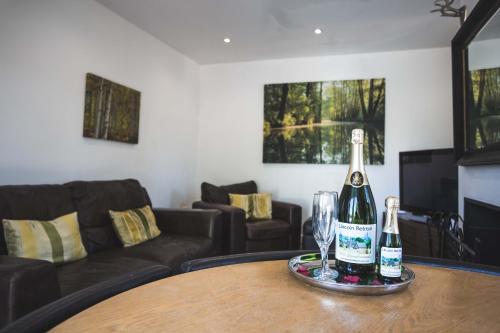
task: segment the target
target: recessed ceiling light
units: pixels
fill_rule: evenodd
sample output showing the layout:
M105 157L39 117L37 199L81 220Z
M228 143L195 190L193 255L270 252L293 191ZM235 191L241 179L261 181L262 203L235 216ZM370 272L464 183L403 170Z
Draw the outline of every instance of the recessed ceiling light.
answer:
M322 34L323 31L321 30L323 29L317 28L314 30L314 33L318 35L321 34Z
M225 42L227 44L231 42L231 39L229 38L224 38L223 42L224 40L224 44Z

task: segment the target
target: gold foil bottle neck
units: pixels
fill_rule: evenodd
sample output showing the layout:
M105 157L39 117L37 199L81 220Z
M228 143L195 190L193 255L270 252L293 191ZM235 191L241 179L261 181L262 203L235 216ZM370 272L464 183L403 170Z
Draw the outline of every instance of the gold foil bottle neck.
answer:
M398 208L400 207L399 198L394 196L390 196L385 199L385 204L387 208L387 209Z

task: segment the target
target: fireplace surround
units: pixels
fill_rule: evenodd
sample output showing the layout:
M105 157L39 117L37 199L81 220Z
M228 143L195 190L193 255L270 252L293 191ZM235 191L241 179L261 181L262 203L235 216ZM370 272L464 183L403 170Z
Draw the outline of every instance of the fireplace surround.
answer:
M500 207L472 199L468 198L464 198L464 231L465 243L472 247L474 244L474 239L477 238L480 240L479 251L480 263L482 264L500 266L500 253L498 250L497 245L500 241Z

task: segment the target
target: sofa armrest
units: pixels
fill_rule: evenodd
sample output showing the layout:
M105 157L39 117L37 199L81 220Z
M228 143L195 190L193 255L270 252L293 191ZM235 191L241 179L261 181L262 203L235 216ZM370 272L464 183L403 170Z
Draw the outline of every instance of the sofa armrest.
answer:
M169 233L208 237L209 238L213 238L217 236L217 229L220 229L220 212L216 210L183 209L177 209L155 208L153 211L158 223L158 227L163 231Z
M30 312L61 297L60 289L55 265L47 261L34 259L11 257L13 256L0 255L0 328Z
M302 216L302 210L301 206L294 204L277 201L272 201L272 210L273 218L283 220L288 222L291 226L291 237L290 241L291 249L299 249L300 247L301 222Z
M224 242L222 246L223 248L223 253L235 254L245 252L246 234L245 222L246 222L245 214L244 210L229 205L209 203L202 201L193 202L192 208L209 209L216 209L222 212L223 222L222 231L222 235Z
M175 209L155 208L153 211L155 215L159 229L167 233L206 237L212 240L214 254L219 254L221 251L222 227L222 220L221 213L217 210L185 209Z

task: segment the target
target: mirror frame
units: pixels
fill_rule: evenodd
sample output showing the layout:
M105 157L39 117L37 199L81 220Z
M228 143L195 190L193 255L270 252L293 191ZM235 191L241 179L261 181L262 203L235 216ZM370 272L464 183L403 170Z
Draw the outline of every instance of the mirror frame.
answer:
M474 8L452 40L452 74L454 133L454 147L457 164L462 166L475 165L500 164L500 144L497 143L490 147L472 151L467 149L468 126L467 93L469 88L468 71L468 45L482 28L487 24L490 19L498 10L500 6L500 0L480 0Z

